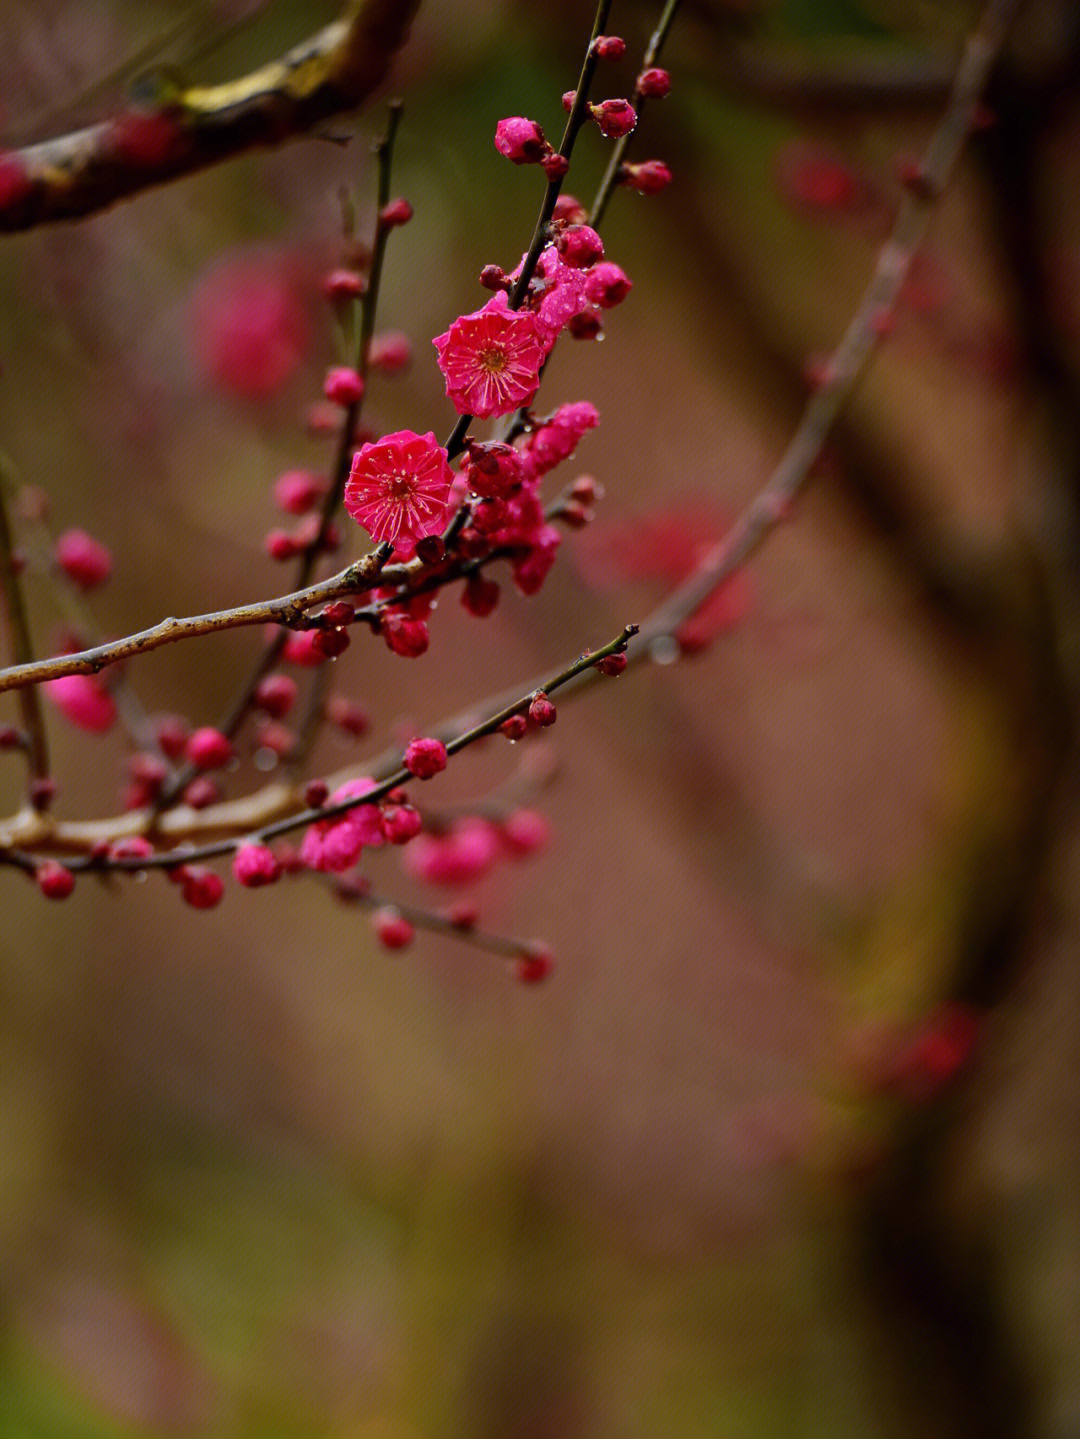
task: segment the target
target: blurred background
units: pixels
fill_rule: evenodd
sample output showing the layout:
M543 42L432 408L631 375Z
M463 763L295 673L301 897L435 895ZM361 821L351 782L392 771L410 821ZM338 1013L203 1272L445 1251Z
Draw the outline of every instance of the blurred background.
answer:
M637 669L560 705L550 783L538 742L470 751L422 800L451 807L517 783L552 825L549 845L456 891L418 883L381 851L366 870L380 892L436 906L467 895L492 930L550 942L559 967L545 986L523 988L490 956L432 934L395 956L378 947L364 913L299 880L254 893L232 886L213 913L192 911L162 877L80 887L65 905L46 905L15 869L0 878L0 1433L32 1439L167 1435L391 1439L976 1436L1070 1439L1080 1431L1080 1208L1078 1114L1077 510L1080 451L1080 42L1074 6L1031 0L989 96L986 120L939 210L888 339L793 516L726 590L695 655ZM905 0L687 0L666 52L673 94L648 108L631 157L665 159L676 179L659 197L618 192L603 226L608 252L635 282L598 345L563 338L544 381L544 403L592 399L602 416L573 461L606 489L594 527L568 536L546 589L476 621L445 593L425 658L410 662L358 634L334 681L372 717L362 740L325 735L312 774L361 760L508 686L525 686L644 616L765 482L797 419L815 362L843 333L900 200L899 167L927 143L976 5ZM236 160L83 221L4 238L0 253L0 445L24 482L47 489L54 529L83 526L114 551L115 577L93 602L104 634L277 593L284 573L263 551L279 473L329 463L304 417L335 354L319 280L341 253L341 187L354 185L370 225L381 103L311 139ZM518 263L542 196L537 172L508 167L491 145L497 118L523 113L557 137L593 16L585 4L426 1L385 93L405 98L393 187L416 211L389 246L379 326L411 336L412 368L372 382L364 420L379 432L452 428L429 338L483 302L480 267ZM330 4L8 0L0 16L3 145L12 148L114 113L134 84L241 75L334 18ZM214 723L261 641L242 631L144 656L125 676L147 710ZM76 819L117 812L124 778L122 735L82 735L49 709L61 815ZM628 94L656 9L618 0L609 29L627 38L628 58L599 72L597 96ZM49 574L30 570L26 589L42 653L66 633ZM566 188L588 201L605 166L607 141L583 131ZM23 767L0 765L0 813L19 807ZM262 781L246 762L229 793Z

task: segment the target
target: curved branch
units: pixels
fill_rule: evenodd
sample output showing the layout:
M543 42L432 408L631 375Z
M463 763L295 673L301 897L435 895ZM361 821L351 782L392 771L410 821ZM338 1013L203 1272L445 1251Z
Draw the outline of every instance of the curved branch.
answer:
M395 53L405 42L420 0L354 0L348 13L283 56L234 81L218 85L182 87L156 107L137 106L92 127L0 155L0 231L11 232L95 213L150 187L174 180L256 147L276 145L308 131L329 117L357 109L386 76Z

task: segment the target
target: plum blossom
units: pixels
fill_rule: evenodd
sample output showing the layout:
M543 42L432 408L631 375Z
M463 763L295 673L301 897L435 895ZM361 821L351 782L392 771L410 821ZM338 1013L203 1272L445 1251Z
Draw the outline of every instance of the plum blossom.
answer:
M446 392L458 413L485 419L507 414L532 400L539 383L539 370L546 354L535 315L529 311L510 311L505 293L499 293L478 311L458 318L446 332L433 340L446 384Z
M446 522L450 492L454 477L446 458L432 431L420 436L410 431L399 431L362 446L353 458L351 471L344 490L345 509L378 542L391 542L402 556L410 555L419 539L440 533Z
M338 873L343 872L355 864L365 846L376 847L385 843L379 808L376 804L361 804L343 814L314 822L305 833L299 849L300 858L307 867L316 871ZM371 778L363 777L345 783L330 795L327 802L331 805L362 796L377 787Z

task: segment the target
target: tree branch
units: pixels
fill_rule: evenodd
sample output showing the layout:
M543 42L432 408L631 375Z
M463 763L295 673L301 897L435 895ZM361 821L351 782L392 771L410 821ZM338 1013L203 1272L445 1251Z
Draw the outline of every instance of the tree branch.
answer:
M332 116L356 110L386 76L395 53L404 44L420 0L354 0L345 15L281 57L238 79L219 85L182 87L156 107L137 106L86 129L0 155L0 231L12 232L96 213L145 189L182 177L256 147L276 145L306 132Z

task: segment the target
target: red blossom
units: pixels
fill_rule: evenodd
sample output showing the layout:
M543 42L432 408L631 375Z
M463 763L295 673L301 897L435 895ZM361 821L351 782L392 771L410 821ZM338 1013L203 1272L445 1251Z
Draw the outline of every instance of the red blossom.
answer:
M402 556L410 555L419 539L440 533L446 522L450 490L454 477L443 451L432 432L420 436L411 431L398 431L364 446L355 454L344 492L344 504L348 513L378 542L391 542Z
M446 332L433 340L446 384L446 392L459 414L470 414L478 418L490 418L506 414L531 401L539 384L539 370L545 355L536 318L530 311L510 311L505 293L496 294L481 310L458 318Z

